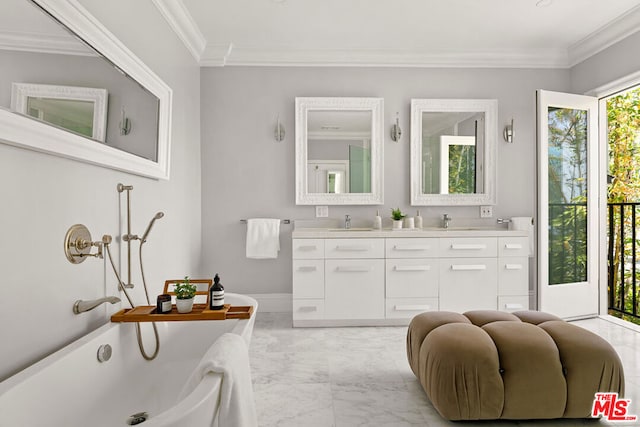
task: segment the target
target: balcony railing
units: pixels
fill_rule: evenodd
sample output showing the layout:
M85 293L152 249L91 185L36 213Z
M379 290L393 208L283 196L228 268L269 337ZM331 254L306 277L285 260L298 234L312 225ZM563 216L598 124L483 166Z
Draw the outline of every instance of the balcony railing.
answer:
M608 294L609 300L608 305L609 311L633 317L640 320L640 315L638 289L640 278L640 244L638 240L640 232L639 228L640 214L640 203L608 203Z

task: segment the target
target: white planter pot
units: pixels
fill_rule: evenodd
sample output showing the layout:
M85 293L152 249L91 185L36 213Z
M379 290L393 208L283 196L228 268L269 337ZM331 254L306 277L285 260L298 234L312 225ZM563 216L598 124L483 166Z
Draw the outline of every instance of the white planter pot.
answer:
M194 297L189 299L176 299L176 306L178 313L188 313L192 311L194 301Z
M403 228L403 220L393 220L392 229L394 230L398 230Z

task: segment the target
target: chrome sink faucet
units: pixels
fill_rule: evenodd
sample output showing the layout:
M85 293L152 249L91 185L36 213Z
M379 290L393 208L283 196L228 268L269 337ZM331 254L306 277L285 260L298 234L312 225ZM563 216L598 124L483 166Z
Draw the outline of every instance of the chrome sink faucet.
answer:
M345 215L345 229L350 229L351 227L351 219L350 215Z
M120 298L113 296L107 296L99 299L87 301L79 300L76 301L73 306L73 311L75 314L79 314L83 312L89 311L106 302L113 304L121 301Z
M451 221L451 216L450 218L449 214L445 213L443 216L443 228L448 229Z

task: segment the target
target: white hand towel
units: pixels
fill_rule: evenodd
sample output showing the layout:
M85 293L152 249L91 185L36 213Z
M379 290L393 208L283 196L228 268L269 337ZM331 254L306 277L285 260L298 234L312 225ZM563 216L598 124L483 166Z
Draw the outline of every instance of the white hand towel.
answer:
M192 374L181 392L180 399L184 398L197 386L204 376L211 372L222 374L222 378L218 422L218 427L254 427L258 425L252 386L248 351L245 341L241 336L231 333L225 333L216 340L212 346L205 354Z
M280 219L255 218L247 220L246 253L246 257L256 259L273 259L277 258L280 247L279 235L280 231Z

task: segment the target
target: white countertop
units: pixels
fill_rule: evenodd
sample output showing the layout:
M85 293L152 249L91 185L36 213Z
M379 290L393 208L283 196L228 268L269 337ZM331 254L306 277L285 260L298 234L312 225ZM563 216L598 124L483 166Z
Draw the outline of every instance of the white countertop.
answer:
M528 232L524 230L509 230L505 228L458 227L444 228L429 227L421 229L404 229L398 230L386 229L378 230L354 228L349 230L342 229L312 228L295 228L292 233L292 238L415 238L438 237L508 237L528 237Z

